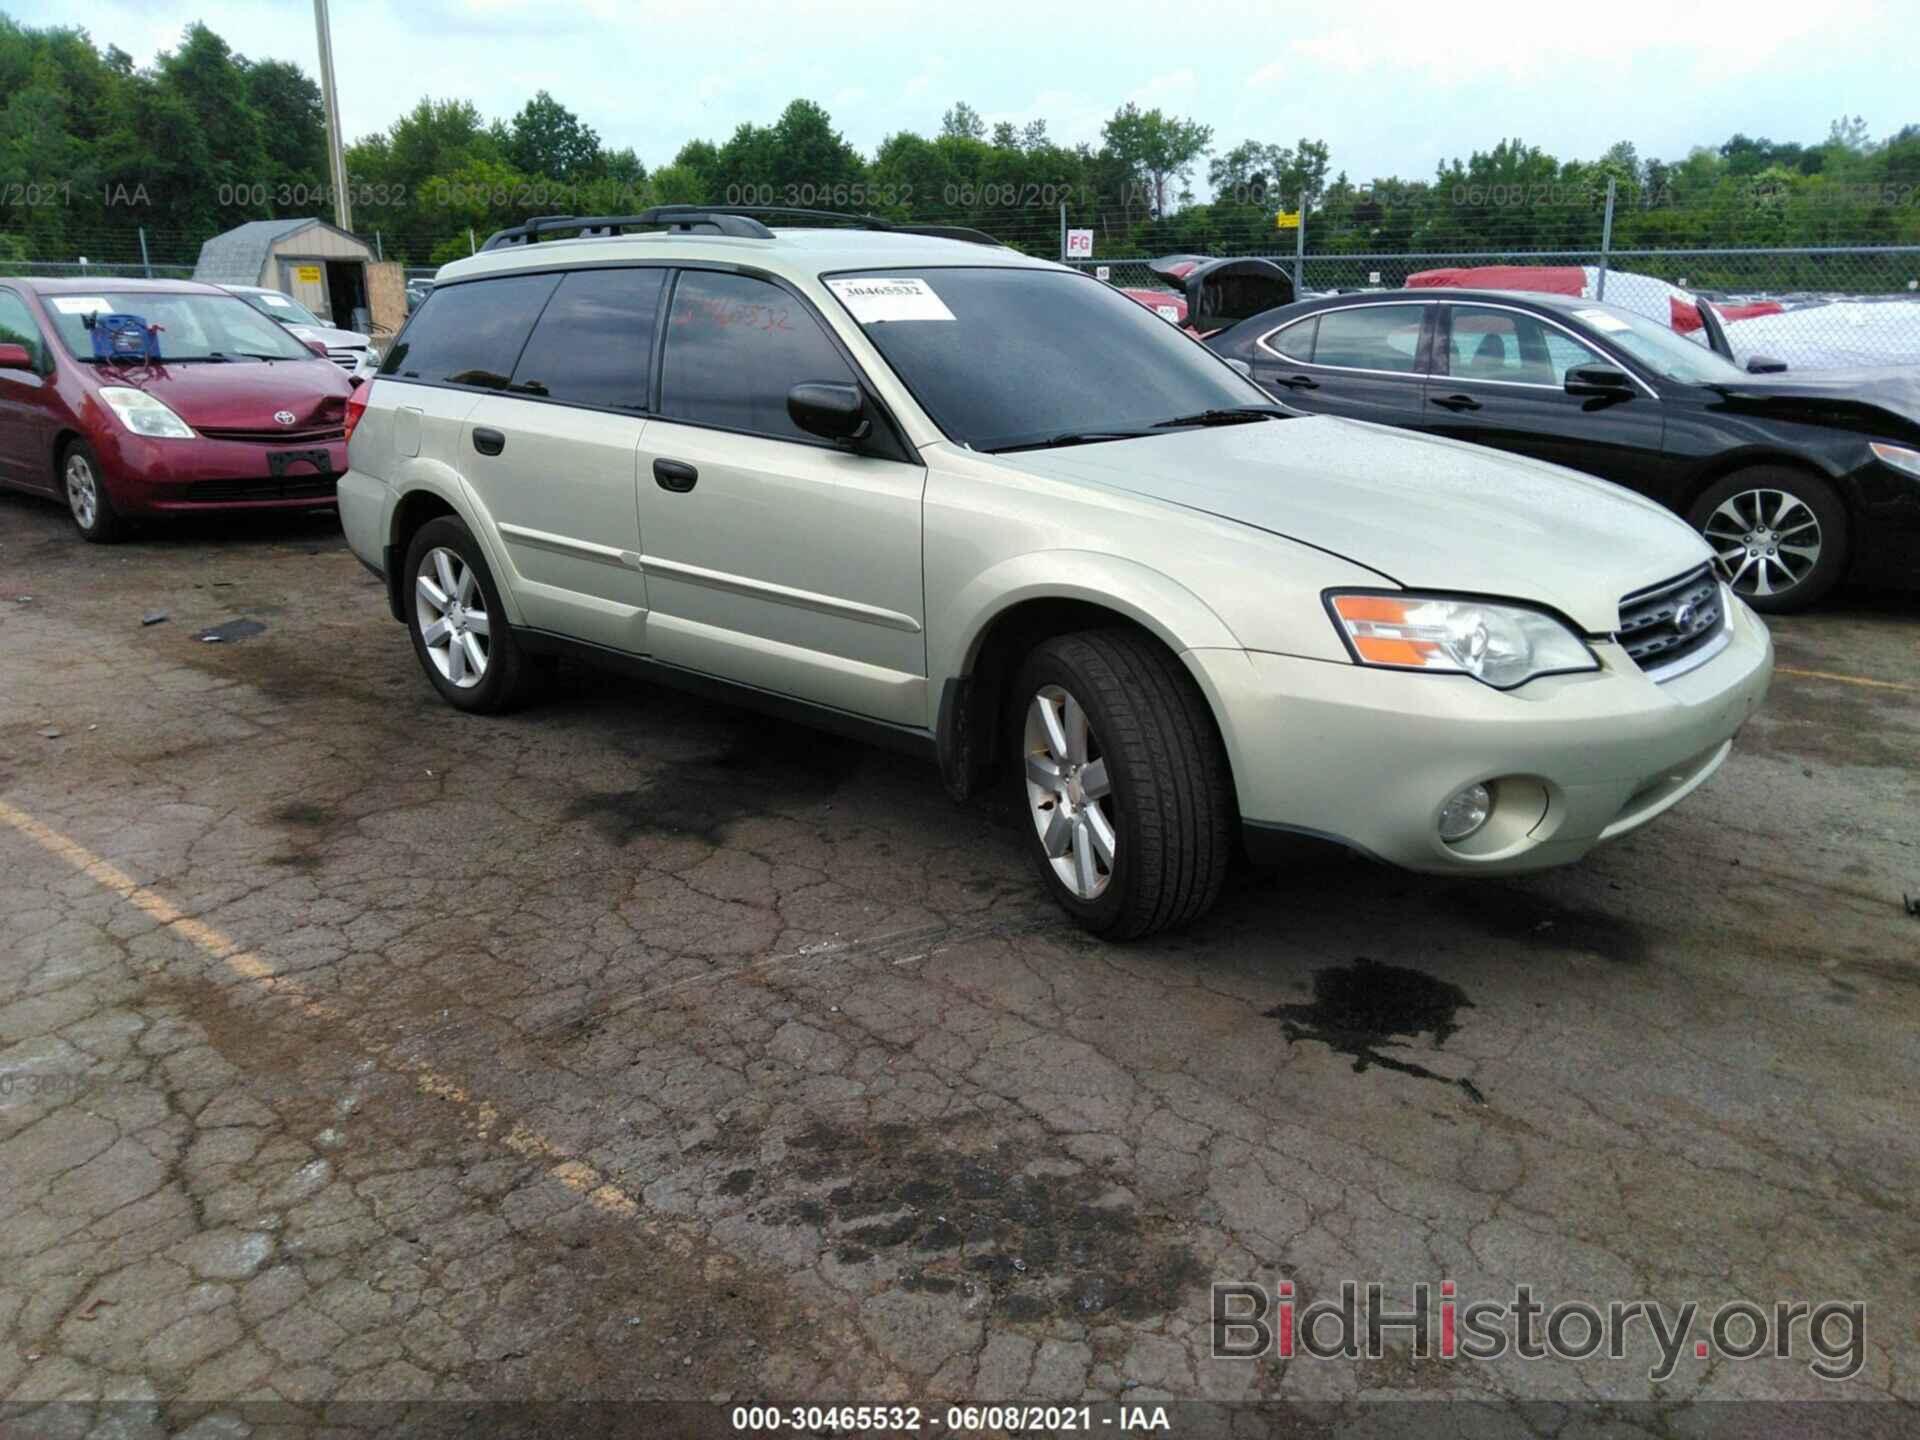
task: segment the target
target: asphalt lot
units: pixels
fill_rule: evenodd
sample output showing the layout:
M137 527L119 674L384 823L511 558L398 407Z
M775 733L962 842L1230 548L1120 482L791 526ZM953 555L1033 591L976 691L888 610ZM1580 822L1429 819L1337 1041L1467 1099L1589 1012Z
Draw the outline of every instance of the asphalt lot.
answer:
M1774 626L1782 674L1723 774L1671 815L1569 870L1508 882L1438 882L1339 858L1242 876L1199 929L1120 948L1079 936L1038 893L1002 805L955 806L915 762L583 670L562 669L543 704L502 721L462 717L439 702L331 520L202 524L107 549L82 545L52 504L0 496L0 1399L367 1400L580 1397L893 1401L1215 1398L1559 1400L1880 1399L1896 1434L1919 1398L1920 923L1901 904L1920 889L1920 600L1862 596ZM1807 1355L1695 1358L1654 1383L1645 1331L1622 1360L1340 1359L1209 1359L1208 1282L1284 1277L1305 1301L1353 1282L1568 1300L1865 1302L1863 1362L1852 1380L1818 1379ZM264 631L207 644L195 632L241 618Z

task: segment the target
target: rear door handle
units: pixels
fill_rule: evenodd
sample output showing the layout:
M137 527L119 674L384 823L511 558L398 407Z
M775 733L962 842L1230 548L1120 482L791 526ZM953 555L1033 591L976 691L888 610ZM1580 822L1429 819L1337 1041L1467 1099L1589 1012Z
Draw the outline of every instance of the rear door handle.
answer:
M1455 395L1433 398L1431 403L1453 411L1473 411L1482 408L1480 402L1469 395L1455 393Z
M1320 388L1319 383L1307 375L1292 375L1294 376L1276 377L1275 383L1294 389L1312 390Z
M696 467L688 463L667 459L654 459L652 467L654 477L661 488L678 493L690 492L697 484L698 474Z
M488 427L476 427L472 433L472 439L475 449L482 454L497 457L503 450L507 439L502 432Z

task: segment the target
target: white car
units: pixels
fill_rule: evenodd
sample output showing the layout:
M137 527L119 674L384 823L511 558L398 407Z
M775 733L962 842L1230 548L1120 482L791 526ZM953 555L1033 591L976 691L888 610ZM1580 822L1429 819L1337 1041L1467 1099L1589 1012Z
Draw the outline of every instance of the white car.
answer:
M303 341L318 341L326 347L326 355L357 381L368 379L378 369L379 357L368 335L330 326L285 292L257 286L228 285L221 287L242 299L256 310L281 323Z
M569 223L548 218L496 235L479 255L451 264L348 410L350 465L337 490L351 548L384 579L429 682L457 709L495 712L524 697L536 655L568 653L926 754L958 796L1003 777L1029 815L1022 831L1045 886L1089 930L1121 938L1188 921L1212 905L1238 842L1259 856L1277 836L1314 834L1413 870L1487 875L1556 865L1648 822L1711 777L1767 688L1773 651L1763 624L1713 577L1707 545L1677 516L1620 488L1529 459L1349 420L1293 416L1207 349L1094 278L987 243L872 228L770 228L742 212L670 207L576 239L533 243Z

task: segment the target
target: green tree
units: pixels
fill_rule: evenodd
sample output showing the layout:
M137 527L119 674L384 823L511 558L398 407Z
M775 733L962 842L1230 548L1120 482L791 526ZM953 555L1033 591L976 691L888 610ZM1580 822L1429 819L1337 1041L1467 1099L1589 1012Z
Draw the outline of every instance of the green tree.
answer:
M1162 218L1168 213L1176 184L1184 191L1191 168L1212 141L1211 127L1180 117L1167 116L1157 108L1144 111L1129 101L1103 127L1104 146L1123 163L1143 188L1151 215ZM1123 209L1130 214L1131 204L1123 201Z
M572 182L593 178L602 172L603 157L598 134L580 120L578 116L543 89L536 92L511 122L506 150L506 159L526 175Z

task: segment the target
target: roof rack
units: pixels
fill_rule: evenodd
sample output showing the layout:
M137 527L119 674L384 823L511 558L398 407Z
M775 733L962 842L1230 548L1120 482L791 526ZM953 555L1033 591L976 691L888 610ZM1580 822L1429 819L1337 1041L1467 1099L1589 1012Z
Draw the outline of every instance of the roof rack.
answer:
M630 227L663 226L678 232L705 231L742 238L771 239L774 233L756 216L791 217L806 220L826 220L851 228L914 234L996 246L1001 243L984 232L970 227L893 222L876 216L779 206L709 206L679 204L654 207L631 215L605 216L545 215L531 217L522 224L494 232L481 247L482 251L530 243L549 232L573 231L581 237L610 236Z

